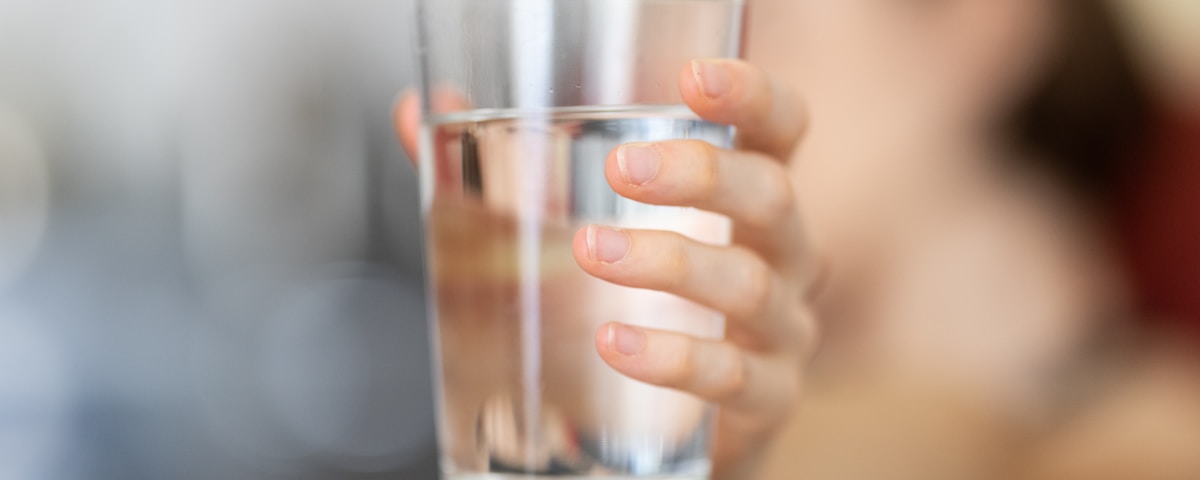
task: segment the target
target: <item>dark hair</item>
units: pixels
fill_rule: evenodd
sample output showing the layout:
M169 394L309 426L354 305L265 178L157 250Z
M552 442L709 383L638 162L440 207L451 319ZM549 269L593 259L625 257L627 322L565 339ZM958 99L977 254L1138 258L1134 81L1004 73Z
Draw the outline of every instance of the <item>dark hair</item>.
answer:
M1136 166L1135 150L1147 132L1151 108L1148 95L1106 0L1057 0L1063 19L1057 51L1044 79L1013 117L1012 130L1016 141L1072 188L1092 200L1109 203L1120 192L1122 179Z

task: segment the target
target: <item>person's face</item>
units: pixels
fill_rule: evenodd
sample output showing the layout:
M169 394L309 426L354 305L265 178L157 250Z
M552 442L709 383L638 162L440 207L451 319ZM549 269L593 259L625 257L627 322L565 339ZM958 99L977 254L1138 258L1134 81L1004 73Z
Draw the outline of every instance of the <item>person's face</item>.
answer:
M1042 71L1051 49L1057 2L1042 0L749 0L747 59L793 85L807 102L811 124L792 167L800 204L816 242L854 251L856 239L871 238L877 226L897 224L884 206L963 184L963 172L976 168L978 158L989 155L992 128Z
M982 126L1011 104L1040 70L1049 49L1055 2L1038 0L750 0L750 60L769 64L763 66L799 78L807 94L819 103L825 95L832 101L866 103L865 108L898 110L894 114L908 117L906 121L932 121L943 124Z

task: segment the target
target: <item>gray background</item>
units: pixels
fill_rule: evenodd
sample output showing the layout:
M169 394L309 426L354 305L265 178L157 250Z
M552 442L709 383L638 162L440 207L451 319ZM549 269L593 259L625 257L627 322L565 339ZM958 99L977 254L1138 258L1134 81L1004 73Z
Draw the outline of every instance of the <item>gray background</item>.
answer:
M0 0L0 479L114 479L435 478L432 411L421 271L421 240L415 179L392 133L389 111L395 94L411 84L411 4L408 0Z

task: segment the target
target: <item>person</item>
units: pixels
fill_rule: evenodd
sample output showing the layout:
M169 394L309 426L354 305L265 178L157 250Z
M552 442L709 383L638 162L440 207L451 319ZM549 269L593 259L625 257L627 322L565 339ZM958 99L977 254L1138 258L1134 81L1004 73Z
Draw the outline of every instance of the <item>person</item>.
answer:
M735 246L718 248L655 232L590 226L577 233L573 253L582 270L606 281L697 298L728 314L730 330L722 342L616 324L596 333L596 350L611 367L632 378L689 392L721 405L714 479L872 478L1015 478L1040 469L1037 435L1056 423L1065 401L1079 391L1069 382L1084 350L1132 307L1100 214L1114 179L1119 178L1137 141L1145 105L1102 2L1087 0L812 2L758 0L750 1L746 60L696 60L682 71L678 85L684 101L702 119L737 127L738 147L728 151L688 140L622 146L608 156L604 167L610 186L626 198L653 204L692 206L728 215L735 223ZM420 108L411 95L397 104L396 124L409 153L416 150Z

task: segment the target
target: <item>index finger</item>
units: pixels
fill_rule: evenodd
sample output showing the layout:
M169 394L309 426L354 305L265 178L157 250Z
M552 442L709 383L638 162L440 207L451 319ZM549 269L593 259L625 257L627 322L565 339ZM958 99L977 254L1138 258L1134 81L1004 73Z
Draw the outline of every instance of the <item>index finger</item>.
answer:
M421 122L420 100L416 91L407 91L398 98L393 107L393 121L396 132L406 153L411 161L416 162L418 150L420 126Z
M404 149L412 162L416 163L419 152L420 135L422 122L422 100L419 94L414 90L408 90L400 95L393 105L392 112L394 127ZM431 111L440 114L470 110L470 104L465 95L450 87L438 87L433 90L431 98L432 106Z
M804 133L807 121L804 107L792 90L773 81L766 73L744 61L727 59L694 60L680 74L680 85L683 101L701 118L718 123L732 125L738 129L738 141L740 147L769 154L786 161Z

